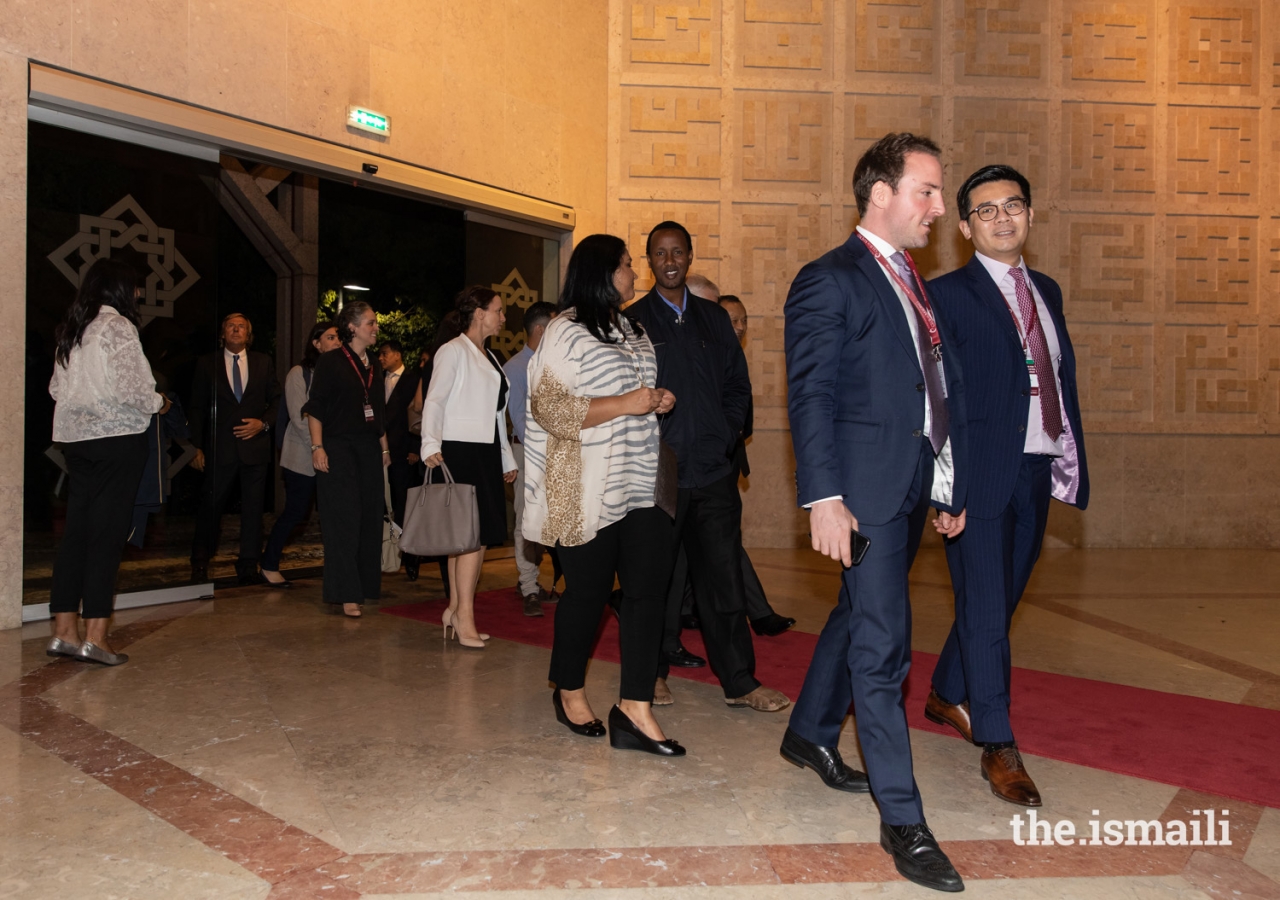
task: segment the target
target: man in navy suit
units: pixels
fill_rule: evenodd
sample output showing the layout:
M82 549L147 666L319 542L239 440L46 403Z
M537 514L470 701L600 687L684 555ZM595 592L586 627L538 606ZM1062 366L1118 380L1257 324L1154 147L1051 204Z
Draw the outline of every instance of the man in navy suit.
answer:
M965 456L963 386L951 336L933 314L930 299L907 251L927 246L933 221L945 213L939 148L929 139L909 134L888 134L866 151L855 167L853 185L861 223L848 241L802 269L793 282L784 309L789 412L800 506L809 509L813 548L845 565L838 602L821 635L780 751L795 765L812 768L832 789L873 792L881 817L881 842L901 875L923 886L946 891L963 891L962 881L927 826L914 776L902 690L911 662L908 576L932 502L941 511L934 525L945 535L956 537L964 530ZM852 701L867 777L845 765L836 745ZM856 530L871 541L860 565L851 565L851 532Z
M1085 509L1089 488L1072 347L1065 322L1061 289L1050 277L1027 268L1022 255L1034 219L1029 182L1011 166L989 165L970 175L958 192L961 231L976 252L965 266L929 283L939 316L956 339L956 352L965 375L968 451L967 529L947 542L946 552L954 589L956 618L936 668L925 712L931 720L954 727L965 739L982 745L981 770L995 796L1021 806L1040 807L1041 797L1025 769L1010 726L1010 622L1040 552L1051 496Z

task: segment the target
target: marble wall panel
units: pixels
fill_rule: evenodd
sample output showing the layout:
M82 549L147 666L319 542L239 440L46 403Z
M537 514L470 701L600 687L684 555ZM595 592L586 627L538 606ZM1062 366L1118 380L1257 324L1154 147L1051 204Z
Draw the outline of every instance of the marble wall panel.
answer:
M1217 426L1207 430L1228 434L1256 432L1263 421L1264 371L1265 361L1259 359L1260 329L1252 325L1165 325L1164 330L1162 394L1159 400L1161 417L1172 423L1200 421Z
M73 6L71 67L79 71L90 71L104 78L168 96L184 96L188 88L189 54L192 38L186 0L158 0L149 3L121 4L111 0L85 0Z
M763 74L777 77L790 75L811 78L830 75L834 56L832 10L833 0L740 0L737 42L739 56L736 62L744 74Z
M0 216L10 225L0 232L0 278L8 288L0 296L0 311L18 334L25 334L26 221L27 215L25 171L27 164L27 57L0 50L0 169L11 176L0 180ZM21 621L23 531L21 516L14 513L23 509L23 470L24 438L21 426L25 405L23 389L0 392L0 420L8 424L0 433L0 507L10 512L0 520L0 630L19 626ZM21 354L13 353L0 356L0 377L9 385L24 385L24 361Z
M1015 166L1034 186L1048 183L1050 138L1049 129L1049 105L1046 101L963 97L954 100L954 121L951 154L957 174L968 174L987 164L999 162Z
M232 6L213 0L190 0L190 28L205 38L191 44L189 66L190 98L193 103L263 121L283 121L286 116L287 41L280 39L287 31L288 15L284 7L274 4ZM238 47L243 53L228 54L227 47Z
M6 0L5 11L0 17L0 52L9 53L24 57L30 56L41 59L51 64L66 66L71 63L73 40L73 4L66 0Z
M887 133L906 131L940 140L941 123L943 107L941 96L933 95L884 95L859 93L845 95L845 147L846 173L851 180L854 166L861 155L877 140Z
M1153 31L1154 4L1148 0L1130 1L1113 3L1076 2L1067 4L1064 10L1061 51L1063 82L1086 89L1106 85L1124 86L1148 83L1152 76L1156 46Z
M893 76L897 79L928 80L937 73L941 42L938 35L939 8L942 0L855 0L851 7L852 22L848 30L848 69L851 79L860 74L867 76Z
M1180 200L1205 202L1207 207L1219 207L1225 203L1247 203L1255 199L1259 189L1260 153L1259 112L1253 109L1226 109L1219 107L1172 106L1169 111L1170 142L1173 158L1170 173L1172 192Z
M994 79L1010 82L1035 82L1046 78L1049 41L1049 0L955 0L958 23L955 68L956 83L989 83Z

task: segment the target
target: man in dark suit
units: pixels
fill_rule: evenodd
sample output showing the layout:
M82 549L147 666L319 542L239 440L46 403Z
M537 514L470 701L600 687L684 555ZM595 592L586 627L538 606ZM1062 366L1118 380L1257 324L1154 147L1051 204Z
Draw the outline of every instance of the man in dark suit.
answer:
M393 521L403 527L407 492L414 482L421 483L418 451L421 439L409 431L409 412L422 376L422 368L406 366L403 357L403 348L399 341L393 339L382 342L378 352L378 359L384 375L384 422L390 457L387 473L390 491ZM419 559L411 554L401 554L408 581L417 580L419 572Z
M251 322L244 315L232 312L222 320L221 349L198 360L194 378L190 420L192 438L198 450L191 465L205 474L191 554L192 581L207 581L209 560L216 554L221 513L238 476L241 485L240 544L236 569L240 584L264 583L257 566L262 544L262 516L266 482L273 459L273 445L269 434L277 415L279 387L270 357L249 350L253 339Z
M923 886L946 891L962 891L963 883L927 826L914 776L902 690L911 662L908 577L931 502L941 511L934 525L944 534L956 536L964 529L965 463L963 388L950 334L938 323L908 250L927 246L933 221L945 213L939 150L931 140L909 134L888 134L867 150L855 167L853 185L861 223L847 242L802 269L793 281L784 309L789 411L800 506L809 509L813 548L845 565L838 602L821 634L780 750L796 766L812 768L829 787L855 793L872 791L881 815L881 842L901 875ZM836 746L851 701L868 776L845 765ZM851 566L851 536L855 530L871 541L859 565Z
M1075 359L1064 318L1061 288L1048 276L1028 269L1022 255L1034 219L1029 182L1011 166L986 166L969 177L958 192L961 232L976 250L967 265L929 283L940 317L957 340L956 351L965 377L970 467L967 498L967 528L945 548L955 595L956 618L936 668L925 710L927 718L954 727L966 739L982 745L981 770L995 796L1021 806L1039 807L1042 800L1019 755L1009 721L1010 689L1009 624L1041 548L1051 496L1083 509L1088 502L1089 487L1075 373Z
M769 712L783 710L791 702L781 692L761 685L754 675L754 650L745 615L739 554L742 506L731 456L745 421L751 391L746 359L723 310L715 303L695 296L685 286L692 255L692 238L681 224L668 221L657 224L648 236L646 251L656 282L653 290L628 308L654 344L658 365L656 387L670 390L678 399L673 411L663 416L662 437L678 457L678 508L674 535L686 551L695 593L697 611L711 667L720 680L727 705ZM660 664L654 699L663 703L672 655L668 645ZM679 634L680 591L668 591L668 633Z

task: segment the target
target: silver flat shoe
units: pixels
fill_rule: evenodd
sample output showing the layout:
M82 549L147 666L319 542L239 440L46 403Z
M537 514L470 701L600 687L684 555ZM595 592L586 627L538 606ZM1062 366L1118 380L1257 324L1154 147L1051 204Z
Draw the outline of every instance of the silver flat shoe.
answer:
M47 646L46 651L47 655L52 656L79 657L80 646L76 644L63 640L57 637L53 637Z
M124 654L112 653L86 640L80 647L76 657L83 660L95 662L109 666L114 666L122 664L128 661L129 657Z

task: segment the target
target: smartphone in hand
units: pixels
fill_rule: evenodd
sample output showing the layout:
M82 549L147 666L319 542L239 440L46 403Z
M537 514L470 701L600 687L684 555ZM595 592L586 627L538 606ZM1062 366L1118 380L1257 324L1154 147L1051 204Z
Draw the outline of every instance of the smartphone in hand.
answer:
M865 536L856 530L851 530L851 545L850 543L852 566L858 566L863 559L870 545L870 540Z

